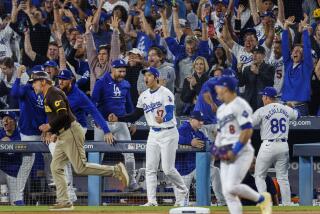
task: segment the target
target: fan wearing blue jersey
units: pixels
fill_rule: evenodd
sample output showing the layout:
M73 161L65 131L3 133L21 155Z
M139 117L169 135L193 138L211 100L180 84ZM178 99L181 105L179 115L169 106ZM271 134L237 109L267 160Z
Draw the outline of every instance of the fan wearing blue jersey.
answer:
M20 66L17 70L17 78L13 86L11 91L11 95L19 99L19 107L20 111L19 124L21 140L24 141L41 141L41 133L38 127L46 122L46 115L44 110L43 99L42 95L37 95L34 91L31 84L21 85L20 78L26 70L25 66ZM31 171L35 158L35 153L24 153L23 156L22 165L19 170L18 177L17 187L20 191L20 195L17 199L17 204L24 205L23 198L25 185ZM47 177L48 184L53 184L52 177L50 169L50 160L47 156L47 154L44 154L45 165L45 169ZM40 72L41 66L35 66L32 76L36 76L39 70Z
M17 198L19 198L20 192L17 188L17 177L20 167L22 163L22 157L21 153L1 153L0 158L0 184L7 184L9 193L10 203L13 205L21 205L21 203L17 202ZM16 118L14 112L7 112L1 115L3 128L0 131L0 141L20 141L20 134L16 122Z
M98 109L107 122L109 114L113 113L117 116L122 116L127 114L133 112L134 108L131 98L130 91L130 83L124 79L126 73L126 69L127 65L125 61L121 59L117 59L112 62L111 67L111 72L106 72L101 78L96 81L92 95L92 100L96 105ZM130 179L129 191L136 191L140 189L135 179L135 161L133 153L123 153L125 163ZM108 124L110 130L116 140L125 140L130 141L131 139L130 133L128 128L127 123L121 122L114 122ZM103 140L105 134L101 127L96 126L94 133L94 140L98 141Z

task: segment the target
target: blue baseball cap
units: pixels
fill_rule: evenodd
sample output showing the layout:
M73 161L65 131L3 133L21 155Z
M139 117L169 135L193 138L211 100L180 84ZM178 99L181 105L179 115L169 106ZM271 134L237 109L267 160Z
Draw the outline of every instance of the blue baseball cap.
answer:
M229 2L229 0L216 0L212 2L214 3L212 4L216 4L220 3L226 6L228 6Z
M267 11L263 12L261 15L260 13L260 17L270 17L274 19L276 18L273 12L271 11Z
M63 70L59 73L60 74L55 77L58 79L71 80L73 77L73 73L69 70Z
M216 84L216 86L220 86L228 88L231 91L236 91L238 81L233 77L227 76L221 76L223 77L219 78Z
M158 69L157 69L153 67L149 67L147 68L146 68L142 70L142 74L146 74L144 73L149 72L152 74L157 78L158 78L160 74L159 73Z
M112 68L126 68L127 67L127 63L122 59L117 59L111 62L113 63L111 64Z
M7 116L15 120L16 120L16 116L15 112L11 111L5 111L7 112L3 112L0 114L1 118L2 119Z
M39 71L44 71L44 69L43 65L35 65L35 66L28 70L28 74L31 75L32 73L41 72Z
M203 113L202 113L199 111L192 111L190 114L190 118L195 119L199 121L204 121Z
M46 61L43 65L44 68L49 67L53 67L58 68L58 65L55 61L51 60L50 61Z
M277 92L275 88L273 87L266 87L258 94L266 96L273 98L275 98L277 96Z

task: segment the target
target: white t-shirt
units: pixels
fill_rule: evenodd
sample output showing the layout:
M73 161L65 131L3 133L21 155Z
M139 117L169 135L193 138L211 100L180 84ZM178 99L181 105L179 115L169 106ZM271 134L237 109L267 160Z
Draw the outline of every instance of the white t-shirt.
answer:
M252 109L249 105L244 99L240 97L236 97L234 100L227 104L223 104L218 108L217 112L218 128L218 132L215 144L218 148L219 147L236 143L239 139L241 131L241 126L248 124L252 124Z
M10 44L10 40L13 34L13 31L9 25L9 24L2 30L0 30L0 59L7 57L12 57L12 52Z
M8 88L12 88L13 85L17 77L17 73L16 71L17 69L20 65L18 63L14 63L15 68L14 69L12 77L10 81L8 81L7 77L8 76L4 74L0 68L0 81L4 81L4 83ZM24 85L28 82L29 78L29 77L27 73L23 73L21 77L21 81L20 84Z
M258 109L253 115L253 125L260 125L260 130L261 138L262 140L281 139L287 139L289 131L289 121L298 119L298 111L290 107L283 105L279 103L272 103Z
M137 104L137 108L142 108L144 111L144 115L146 119L147 123L150 127L159 128L164 128L173 127L177 125L175 114L173 112L173 117L170 121L164 122L160 124L156 122L156 116L160 116L165 117L166 113L165 106L170 105L174 105L174 96L172 92L168 89L166 87L160 86L158 90L151 92L150 89L145 90L139 97L138 100Z
M260 24L257 25L253 28L256 30L256 34L258 38L258 41L265 39L265 30L261 21Z
M284 78L285 72L284 74L284 70L283 57L276 59L273 52L272 52L271 56L269 60L269 64L270 64L275 67L274 85L273 87L277 90L277 95L280 96L282 95L282 90Z

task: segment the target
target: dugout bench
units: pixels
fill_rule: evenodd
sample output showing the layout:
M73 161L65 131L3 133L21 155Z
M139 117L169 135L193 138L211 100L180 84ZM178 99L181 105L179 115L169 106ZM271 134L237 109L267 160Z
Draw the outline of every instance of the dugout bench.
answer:
M196 152L196 201L198 206L210 206L211 202L210 173L210 164L211 156L208 144L205 149L196 149L186 145L179 145L177 153ZM102 141L86 141L84 148L88 154L88 162L95 163L101 163L101 153L145 153L146 141L142 140L138 140L134 141L119 141L114 145L109 145ZM48 146L42 142L24 141L13 141L9 142L0 142L0 153L34 153L38 152L45 153L49 152ZM97 206L101 205L101 176L88 176L88 206Z

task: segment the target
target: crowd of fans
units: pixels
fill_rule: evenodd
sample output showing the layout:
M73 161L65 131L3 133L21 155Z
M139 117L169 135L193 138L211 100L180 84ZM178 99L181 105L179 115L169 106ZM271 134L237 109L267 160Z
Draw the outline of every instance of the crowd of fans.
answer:
M60 70L67 69L72 71L75 82L89 97L91 95L96 81L109 71L112 60L122 58L128 63L126 78L131 85L131 95L134 106L137 101L138 95L146 89L141 70L149 66L157 68L160 73L160 83L175 93L176 115L188 115L193 109L203 84L217 72L223 75L233 75L239 79L239 94L247 100L254 110L262 106L259 93L265 86L274 86L277 90L279 100L300 110L301 115L317 115L320 101L320 66L318 62L320 55L320 1L308 0L296 4L301 7L301 11L295 11L295 17L285 13L286 9L283 0L183 0L133 0L127 1L121 0L55 0L3 0L0 4L0 109L19 109L18 101L12 95L12 87L17 77L21 79L21 84L26 84L29 77L34 71L45 70L55 80ZM22 65L26 66L27 72L18 77L17 68ZM304 17L299 20L304 12Z
M119 79L123 77L130 83L128 96L132 111L137 102L139 96L146 88L142 72L143 68L152 67L157 68L160 74L159 82L175 94L175 110L177 116L188 116L194 109L204 113L204 124L208 126L215 124L214 113L221 102L214 96L209 101L205 92L213 89L210 79L224 75L232 76L238 79L238 94L245 98L254 110L262 106L260 91L267 86L276 87L278 100L299 110L302 116L313 115L320 115L320 1L314 0L295 1L281 0L59 0L1 0L0 8L0 110L26 108L26 106L38 106L33 109L28 109L30 115L36 115L42 121L19 121L19 127L16 126L15 115L4 116L0 141L19 140L17 132L29 136L40 135L37 124L44 124L43 97L35 95L28 79L34 74L41 71L47 72L56 85L63 89L75 85L88 96L86 101L89 106L95 104L98 79L108 78L116 60L123 59L127 66L125 72L121 72ZM18 194L12 201L22 201L25 181L19 184ZM86 128L85 115L81 115L81 125ZM102 123L104 118L99 118L97 113L93 112L93 117ZM24 160L25 156L17 156L18 166ZM85 103L76 103L73 107L81 108ZM64 79L67 85L59 84L59 79ZM14 173L13 177L29 177ZM30 162L34 162L34 157L30 156ZM80 91L72 95L78 97ZM17 181L8 177L13 183ZM48 174L48 184L51 178Z

